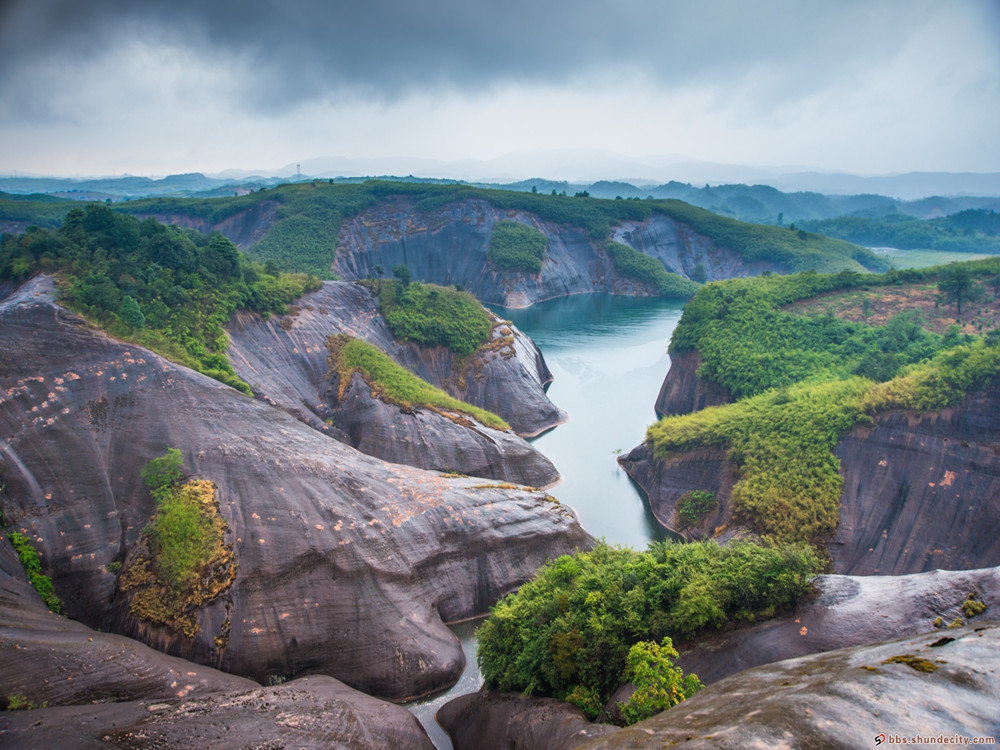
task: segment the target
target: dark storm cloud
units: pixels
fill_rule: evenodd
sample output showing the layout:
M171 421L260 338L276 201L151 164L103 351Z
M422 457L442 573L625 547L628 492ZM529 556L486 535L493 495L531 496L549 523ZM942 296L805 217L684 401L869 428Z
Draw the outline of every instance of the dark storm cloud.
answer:
M908 26L920 19L921 2L870 3L866 0L754 3L732 0L702 3L649 0L509 0L505 2L474 2L470 0L371 0L339 2L169 0L144 2L115 0L10 0L0 6L0 66L10 74L56 60L79 65L137 36L151 43L166 42L222 59L238 58L246 66L247 82L234 95L253 108L294 103L346 89L388 99L416 89L446 87L468 90L509 83L559 84L601 74L643 75L667 87L694 85L762 69L756 85L764 99L795 96L836 76L844 65L904 43ZM766 70L780 63L783 73L777 77Z

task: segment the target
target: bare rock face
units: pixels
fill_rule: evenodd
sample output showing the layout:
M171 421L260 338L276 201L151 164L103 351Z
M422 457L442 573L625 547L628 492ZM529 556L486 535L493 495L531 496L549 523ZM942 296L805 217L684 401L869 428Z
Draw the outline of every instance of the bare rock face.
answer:
M679 745L696 748L844 748L875 747L875 736L906 737L909 744L916 738L996 736L1000 728L996 706L1000 691L1000 628L992 622L984 625L923 634L871 645L840 649L749 669L711 685L675 707L628 728L600 727L601 736L586 738L577 722L566 720L573 707L558 710L534 698L487 692L470 701L468 696L446 705L438 715L446 719L456 749L517 747L529 750L554 747L593 750L642 750ZM488 736L484 745L465 741L466 733L474 726L497 727L498 739ZM503 734L502 718L517 716L517 733Z
M687 414L707 407L720 405L730 402L730 396L724 387L698 377L697 370L701 363L700 355L696 352L686 352L679 354L672 353L670 367L659 392L655 405L656 412L661 416Z
M613 240L631 246L660 261L668 271L690 278L699 264L704 268L706 281L759 275L766 271L786 272L790 270L768 262L748 262L739 255L728 249L718 247L709 239L694 232L692 228L663 215L653 215L641 222L633 221L624 222L614 229Z
M66 705L141 699L173 700L218 692L245 690L260 686L252 681L166 655L124 636L95 631L78 622L51 613L24 578L20 563L6 538L0 536L0 641L4 646L0 651L0 699L19 694L35 705Z
M445 704L438 712L436 719L449 735L456 750L504 750L511 748L558 750L570 750L591 739L619 732L617 727L591 723L581 709L571 704L551 698L525 697L519 694L495 692L484 689L478 692L461 696Z
M321 289L303 297L288 316L275 316L266 322L249 313L238 314L230 327L231 345L229 355L238 374L258 392L316 429L327 430L325 420L331 417L325 396L328 371L326 341L331 334L347 334L376 346L410 371L455 397L501 416L521 436L532 436L565 421L566 416L545 396L545 387L552 377L538 349L528 338L511 325L497 325L493 332L494 344L460 361L445 347L427 347L395 341L378 311L377 300L362 286L345 282L326 282Z
M451 473L457 473L538 487L548 487L560 477L553 464L521 438L509 432L488 427L463 414L444 414L428 409L407 409L373 397L370 386L355 372L341 399L337 396L339 376L332 379L328 388L327 396L334 425L346 434L350 445L365 453L389 461Z
M321 672L375 695L399 700L445 687L456 680L465 662L458 641L443 623L482 614L492 602L530 577L544 560L591 544L570 510L548 500L545 493L435 474L370 458L316 431L282 411L143 350L100 334L52 302L52 281L39 277L0 302L0 351L19 354L0 358L0 472L6 485L4 510L7 522L30 537L70 616L93 627L134 637L162 651L258 680ZM170 446L182 450L186 475L212 480L239 567L232 586L195 613L199 631L192 639L132 616L107 564L124 560L137 543L155 508L140 478L141 469Z
M900 576L858 576L824 575L814 579L818 595L802 602L792 613L725 633L703 635L683 649L676 663L687 672L694 672L707 685L745 669L783 660L846 647L863 645L933 631L936 623L941 636L952 636L953 631L946 627L957 620L974 624L985 618L996 618L1000 612L1000 567L975 570L957 571L936 570L931 572ZM985 613L970 618L961 608L971 593L986 605Z
M521 210L509 211L479 199L456 202L430 213L418 211L411 200L400 198L382 203L343 223L333 270L344 279L366 278L377 264L387 268L406 263L418 280L447 285L460 284L485 303L515 308L526 307L536 302L574 294L598 292L639 295L652 294L650 289L618 274L602 246L605 238L594 239L581 229L562 226ZM687 277L701 262L709 279L751 275L767 270L785 270L773 264L747 264L735 251L720 247L666 216L655 216L642 223L625 222L614 231L612 238L662 260L667 268ZM541 272L534 274L492 270L486 256L493 225L502 219L511 219L538 229L549 241Z
M955 407L925 414L894 413L876 417L874 425L853 430L836 447L844 482L837 533L827 547L837 571L859 575L892 575L943 568L971 568L1000 563L1000 463L1000 383L985 391L971 394Z
M840 460L843 483L838 530L827 546L836 572L863 575L900 575L937 569L970 569L1000 564L1000 540L994 532L1000 525L1000 445L995 426L1000 423L1000 384L970 395L952 408L921 414L893 413L876 416L872 425L856 428L839 441L834 452ZM731 524L730 493L739 473L722 449L705 447L658 460L644 443L620 458L619 463L646 492L655 517L668 528L676 528L676 505L682 494L690 490L708 490L717 495L719 509L688 535L698 538L712 535L720 526ZM685 355L681 361L673 361L664 388L672 395L657 402L657 410L667 414L682 413L712 405L708 389L697 383L695 355ZM706 397L704 407L694 394L700 391ZM676 367L681 374L671 380Z
M276 687L247 689L192 698L169 703L148 701L49 708L0 714L0 732L5 748L73 747L82 749L117 748L132 750L156 748L183 750L191 748L276 750L287 747L325 750L332 747L377 750L392 748L432 750L434 746L417 720L407 710L360 693L332 678L320 675L302 678Z

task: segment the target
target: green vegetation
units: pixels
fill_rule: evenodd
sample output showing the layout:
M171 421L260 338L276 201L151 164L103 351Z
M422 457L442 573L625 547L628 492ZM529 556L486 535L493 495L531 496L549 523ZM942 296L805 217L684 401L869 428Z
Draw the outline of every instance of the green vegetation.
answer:
M672 340L671 351L696 349L703 357L699 375L726 387L736 402L690 414L665 418L648 429L647 440L658 457L704 445L723 447L741 474L732 491L733 512L759 532L776 540L820 543L831 536L836 528L842 482L833 448L846 431L880 413L893 410L932 411L955 403L967 393L981 388L1000 376L1000 336L974 337L951 330L944 336L923 329L918 314L899 313L882 326L869 326L828 315L808 317L779 309L793 301L821 293L861 286L893 285L904 278L931 282L954 272L951 266L919 272L891 272L880 277L860 277L849 272L827 277L809 273L796 276L736 280L708 285L688 304ZM995 273L1000 259L968 264L967 271L973 277Z
M380 310L395 338L428 346L445 346L460 357L468 356L489 340L493 327L491 317L470 293L430 284L405 283L398 278L393 280L365 282L378 293Z
M983 613L987 607L986 603L980 599L976 599L976 595L973 591L962 603L961 607L966 617L971 618Z
M14 693L6 696L6 706L5 710L9 711L24 710L34 710L38 708L47 708L47 701L38 706L26 696L22 693Z
M672 660L679 655L668 636L659 644L649 641L643 641L632 645L626 658L625 678L637 688L626 703L620 705L626 726L637 723L679 703L688 698L704 686L695 674L684 675L682 670L673 665Z
M41 561L37 552L27 536L15 530L8 530L7 536L18 556L22 566L31 584L35 589L45 604L52 612L60 613L62 609L62 603L55 593L51 578L42 573Z
M665 215L712 239L716 245L732 249L750 262L766 261L784 265L791 270L888 269L889 264L864 248L812 233L791 231L781 227L746 224L676 200L614 200L479 188L467 185L371 180L355 184L303 183L284 185L239 197L207 199L153 199L116 204L116 209L143 215L184 215L204 221L211 226L243 213L273 211L275 220L265 237L251 247L249 253L261 262L271 260L282 270L310 272L328 278L339 232L344 221L371 207L403 199L412 203L417 211L433 213L452 203L469 200L486 201L500 210L529 212L545 221L584 230L592 239L606 241L613 227L625 221L643 221L655 214Z
M691 299L701 285L674 273L667 272L662 263L653 257L644 254L630 246L615 242L608 242L607 252L617 271L624 276L654 287L660 296L684 300Z
M670 655L670 648L643 646L634 653L631 671L627 660L632 647L641 642L662 643L664 638L683 639L736 622L772 616L776 610L791 605L808 591L808 581L822 567L814 552L803 546L767 547L739 541L722 548L714 542L681 544L653 542L646 553L599 544L594 550L552 560L516 592L499 601L477 633L479 666L489 688L551 696L576 703L593 716L623 681L646 674L638 662L660 662ZM657 685L649 685L651 702L656 703ZM634 709L642 712L646 698L640 696ZM681 694L694 683L682 681Z
M499 417L487 411L458 400L409 372L371 344L345 335L328 337L327 346L329 352L328 361L331 372L339 373L340 399L354 372L359 372L372 389L373 394L382 400L409 408L424 407L449 416L453 413L465 414L473 417L481 423L494 429L509 430L509 425Z
M231 242L217 232L209 236L118 213L100 203L70 210L62 227L54 232L31 227L22 235L4 234L0 246L0 279L22 280L40 272L56 274L62 290L62 302L118 338L137 343L249 394L251 388L237 377L227 357L228 339L224 326L238 308L263 314L284 313L289 303L320 284L315 277L266 273L263 268L248 261Z
M683 529L698 525L710 513L717 509L718 503L714 494L707 491L699 490L684 493L678 501L677 506L677 511L679 518L679 528Z
M508 220L499 220L493 227L489 242L488 259L495 268L526 273L541 273L544 254L548 244L547 237L535 228L519 222Z
M194 480L181 484L182 455L173 447L162 457L150 461L141 474L158 509L142 536L149 554L140 553L131 560L119 579L123 591L136 589L130 604L130 613L149 621L167 624L190 638L199 631L194 614L198 607L217 596L235 581L236 569L232 546L224 543L224 536L229 529L220 514L214 485L206 480Z

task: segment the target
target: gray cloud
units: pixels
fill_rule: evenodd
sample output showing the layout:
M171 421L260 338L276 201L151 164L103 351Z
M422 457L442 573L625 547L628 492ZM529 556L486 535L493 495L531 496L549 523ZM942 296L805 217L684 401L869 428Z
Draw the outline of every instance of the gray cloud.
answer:
M262 84L241 92L249 104L294 103L348 87L391 98L415 89L442 87L473 89L515 82L559 84L616 70L649 78L666 87L697 84L755 72L773 80L760 88L778 101L830 83L848 65L890 54L901 46L934 4L925 0L806 2L799 0L759 3L725 0L701 3L648 0L508 0L502 3L465 0L266 1L157 0L136 3L117 0L13 0L0 10L0 65L11 72L56 55L81 63L134 36L186 45L202 54L239 57ZM971 2L965 10L990 16L992 4Z

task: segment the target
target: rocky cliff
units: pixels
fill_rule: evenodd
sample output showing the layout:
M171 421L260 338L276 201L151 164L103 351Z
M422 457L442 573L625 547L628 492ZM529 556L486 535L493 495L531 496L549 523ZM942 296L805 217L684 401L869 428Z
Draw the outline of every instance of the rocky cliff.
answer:
M388 270L399 263L409 266L415 279L445 285L460 284L484 303L509 307L525 307L539 301L580 293L651 294L650 289L618 274L602 246L604 240L596 240L583 230L546 221L526 211L501 209L483 200L467 200L453 203L433 212L422 212L408 199L400 198L385 201L344 222L340 232L334 271L344 279L365 278L379 265ZM615 229L612 237L663 261L667 269L688 277L700 263L709 279L756 274L766 270L788 270L769 263L747 264L737 253L717 245L666 216L659 215L642 222L625 222ZM539 229L549 242L540 274L493 271L486 257L493 225L501 219L512 219Z
M1000 526L1000 445L995 426L1000 420L1000 384L971 395L952 408L923 414L893 413L876 416L871 424L851 431L835 446L843 482L838 530L827 547L837 573L896 575L940 569L969 569L1000 564L1000 543L993 531ZM688 534L696 538L734 532L730 495L739 471L721 448L706 447L657 460L644 443L619 459L621 465L646 492L654 515L667 527L677 528L676 503L689 490L708 490L717 495L719 508ZM697 354L686 354L673 360L656 409L665 414L688 413L725 396L695 377Z
M495 599L529 577L545 559L591 543L570 510L550 501L544 493L439 475L370 458L312 429L283 411L141 349L106 337L54 303L52 282L40 276L0 302L0 388L0 472L5 483L3 509L7 522L30 537L70 616L90 626L135 637L163 651L259 680L321 672L376 695L400 700L453 683L465 662L459 645L444 623L481 614ZM108 564L129 560L155 508L140 478L141 469L169 446L182 450L185 475L212 480L238 568L232 586L194 613L199 630L191 639L133 616Z
M320 290L304 296L287 316L273 316L268 322L248 313L237 314L230 327L231 345L229 355L238 374L260 393L316 429L325 430L329 415L325 396L328 368L326 341L331 334L347 334L373 344L415 374L457 398L500 415L520 436L532 436L564 421L566 417L545 395L545 387L552 377L538 348L512 325L496 325L490 344L462 361L445 347L425 347L412 343L395 341L379 312L377 300L362 286L344 282L326 282Z
M669 369L659 392L654 407L660 416L686 414L709 407L729 403L730 396L724 387L698 377L697 372L701 362L700 355L696 352L671 353Z

